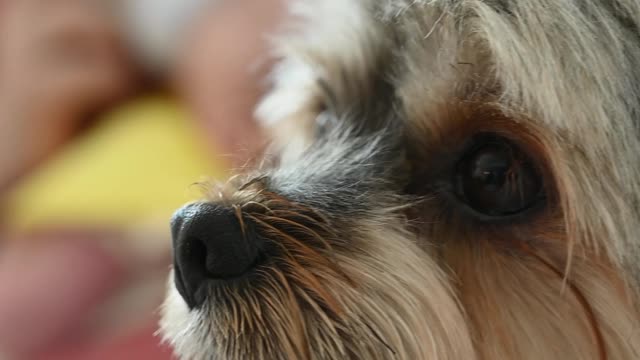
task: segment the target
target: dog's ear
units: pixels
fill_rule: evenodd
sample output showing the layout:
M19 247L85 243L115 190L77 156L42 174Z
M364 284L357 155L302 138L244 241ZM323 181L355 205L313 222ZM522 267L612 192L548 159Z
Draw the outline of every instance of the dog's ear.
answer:
M290 57L285 57L276 65L270 76L272 88L262 100L256 110L256 117L273 144L273 151L279 153L298 154L305 150L313 141L316 118L322 112L324 103L318 83L316 74L308 64Z
M317 133L317 124L320 114L327 113L338 119L358 106L362 108L367 104L357 104L377 98L371 93L380 89L374 75L379 73L381 54L388 51L388 37L376 14L375 6L369 1L314 0L293 0L290 5L290 15L280 35L276 36L273 42L273 55L278 61L269 78L271 89L256 108L256 118L271 136L277 151L285 149L288 154L298 153L312 143Z

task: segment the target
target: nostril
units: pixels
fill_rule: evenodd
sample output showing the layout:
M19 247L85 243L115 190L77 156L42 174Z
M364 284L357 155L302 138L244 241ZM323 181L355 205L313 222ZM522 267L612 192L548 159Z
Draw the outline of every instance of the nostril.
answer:
M176 274L176 286L191 308L197 306L203 302L207 291L202 286L208 280L223 280L240 276L248 271L257 261L261 247L255 232L253 223L247 219L240 219L234 210L209 203L197 203L186 206L178 211L172 220L172 229L174 252L174 262Z

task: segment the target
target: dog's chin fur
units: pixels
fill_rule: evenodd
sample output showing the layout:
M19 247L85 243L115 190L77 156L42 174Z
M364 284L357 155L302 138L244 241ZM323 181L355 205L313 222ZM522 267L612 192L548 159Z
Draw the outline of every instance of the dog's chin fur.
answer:
M212 283L204 306L190 310L171 282L160 325L165 339L183 359L640 359L640 319L638 315L640 200L640 3L633 0L498 1L312 0L294 2L294 27L275 45L282 60L274 72L274 88L258 109L258 115L273 131L279 158L213 191L208 201L237 208L277 250L271 258L241 279ZM481 132L497 133L517 143L535 161L542 175L546 194L543 206L505 221L487 220L467 211L432 185L458 156L468 139Z

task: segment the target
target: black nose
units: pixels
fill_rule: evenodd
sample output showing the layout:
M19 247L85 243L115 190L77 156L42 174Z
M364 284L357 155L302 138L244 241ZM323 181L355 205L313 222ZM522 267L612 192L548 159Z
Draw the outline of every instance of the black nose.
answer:
M198 307L204 302L207 296L207 290L206 283L211 280L222 280L237 277L247 272L257 261L260 251L260 245L255 234L253 223L247 219L243 219L235 210L208 203L195 203L186 206L177 211L172 220L171 224L174 252L174 266L176 287L190 308Z

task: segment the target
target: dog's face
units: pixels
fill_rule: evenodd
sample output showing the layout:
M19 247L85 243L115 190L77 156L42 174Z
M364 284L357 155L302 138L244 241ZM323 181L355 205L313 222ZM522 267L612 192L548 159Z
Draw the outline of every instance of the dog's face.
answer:
M640 151L640 4L635 1L493 1L325 0L298 2L293 7L302 22L280 44L283 60L275 72L275 88L257 111L274 129L280 155L249 175L212 191L209 201L188 205L177 213L173 223L175 266L162 318L162 332L181 358L195 359L640 359L640 323L637 312Z

